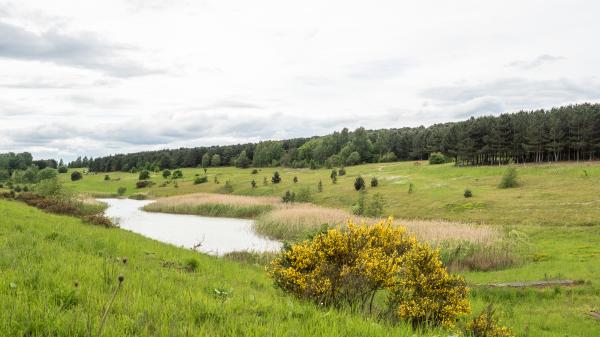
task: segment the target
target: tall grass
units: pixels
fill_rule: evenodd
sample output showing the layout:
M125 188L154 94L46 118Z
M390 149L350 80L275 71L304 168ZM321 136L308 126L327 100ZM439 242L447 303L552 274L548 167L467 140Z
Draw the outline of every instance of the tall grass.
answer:
M278 198L263 198L240 196L199 193L195 194L171 197L160 199L153 203L145 206L144 210L152 212L159 212L181 214L189 214L211 216L245 218L255 218L273 209L273 207L280 203Z

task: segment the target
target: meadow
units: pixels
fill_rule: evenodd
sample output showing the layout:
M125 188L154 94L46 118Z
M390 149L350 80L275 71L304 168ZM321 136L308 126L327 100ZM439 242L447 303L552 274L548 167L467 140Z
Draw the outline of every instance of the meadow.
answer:
M317 205L348 211L358 198L352 182L360 174L368 182L373 175L379 179L379 186L366 188L369 195L376 191L382 194L386 201L385 213L400 219L426 219L451 224L458 222L488 225L503 233L507 239L517 241L522 262L499 270L462 272L472 289L470 296L475 314L489 304L493 304L502 324L510 326L518 336L598 336L600 322L589 316L589 311L600 311L600 265L598 261L600 237L598 198L600 188L596 182L600 172L600 165L593 163L538 164L517 167L521 187L510 189L497 189L506 167L455 167L450 164L430 165L424 163L400 162L385 164L371 164L345 168L348 174L338 178L334 185L329 178L330 169L315 170L275 168L262 169L252 175L252 169L222 168L208 168L208 183L194 184L195 175L204 176L203 169L183 169L183 179L168 183L156 172L150 176L155 185L148 188L136 189L137 173L110 173L107 181L102 174L88 174L80 181L70 182L67 175L60 175L70 189L90 195L110 195L122 186L127 188L125 196L142 193L152 198L202 192L221 193L227 180L233 188L232 195L280 197L288 190L311 189L311 202ZM261 266L208 257L147 240L133 234L114 229L100 234L95 232L103 229L85 226L69 218L58 217L62 222L71 221L71 233L93 231L94 235L111 236L115 256L128 255L144 260L147 256L119 241L127 235L127 242L148 242L169 252L171 259L182 265L190 255L215 268L230 268L235 271L230 276L218 275L244 289L237 277L241 270L261 281L269 303L279 301L304 305L274 290L264 274ZM554 279L585 280L584 284L576 287L524 288L491 288L483 285L492 283ZM21 210L8 218L33 226L54 226L54 216L10 204ZM157 265L148 264L144 267L148 277L166 272ZM349 313L335 313L359 325L370 321L360 319ZM282 183L272 185L270 178L276 169L282 175ZM26 278L28 266L19 266L10 270ZM177 270L178 275L204 283L209 281ZM97 293L96 310L102 306L102 296L107 297L110 291ZM178 279L177 283L192 287L204 285ZM472 199L462 196L466 187L473 191ZM323 192L316 190L319 179L323 185ZM26 212L36 212L37 218L28 217ZM174 286L168 281L159 281L167 287ZM360 329L349 335L363 335ZM378 326L383 323L369 322L369 326ZM255 189L250 182L254 179L257 183ZM311 320L301 319L314 327ZM263 186L264 176L270 182ZM326 314L315 307L315 313ZM49 215L53 220L41 219ZM412 183L412 193L407 192ZM292 182L295 175L299 182ZM219 184L213 182L216 175ZM240 303L239 311L245 310ZM13 230L3 229L7 234ZM52 230L61 233L55 226Z

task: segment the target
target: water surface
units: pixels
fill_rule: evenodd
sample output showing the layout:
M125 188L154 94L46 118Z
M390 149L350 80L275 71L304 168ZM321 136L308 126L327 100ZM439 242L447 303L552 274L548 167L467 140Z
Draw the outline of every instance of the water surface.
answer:
M152 202L151 200L111 199L98 199L110 205L104 213L108 217L117 218L120 227L160 241L189 248L201 243L199 250L203 252L215 255L220 255L234 251L255 251L259 252L279 250L281 243L259 236L252 231L253 220L229 218L205 217L201 216L145 212L140 208Z

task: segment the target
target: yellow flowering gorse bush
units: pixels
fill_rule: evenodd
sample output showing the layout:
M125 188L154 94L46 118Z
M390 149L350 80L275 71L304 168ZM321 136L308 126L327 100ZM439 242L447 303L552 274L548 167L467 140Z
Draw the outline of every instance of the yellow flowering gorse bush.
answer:
M283 251L272 263L269 272L278 287L298 297L311 300L321 305L347 305L370 309L375 295L379 290L389 289L389 310L395 317L412 321L414 323L428 322L452 325L458 315L469 312L469 304L466 299L467 289L461 277L449 275L443 266L437 253L427 245L420 243L403 228L392 225L392 218L372 225L348 223L345 227L331 229L310 239L296 244Z

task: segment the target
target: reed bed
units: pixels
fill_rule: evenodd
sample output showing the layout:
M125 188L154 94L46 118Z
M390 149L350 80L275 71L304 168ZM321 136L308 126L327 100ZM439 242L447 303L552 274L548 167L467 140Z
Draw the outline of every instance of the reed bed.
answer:
M232 195L213 194L205 193L198 193L186 195L176 196L160 199L144 207L145 211L181 214L189 214L209 216L231 217L242 218L255 218L273 209L276 205L280 204L279 198L269 197L264 198Z
M369 224L382 220L377 218L369 218L356 216L345 210L326 208L308 204L298 204L280 207L259 217L255 224L255 231L269 237L280 240L297 240L310 233L319 230L323 225L334 226L345 223L350 220L355 223L365 222ZM445 221L433 220L395 220L394 224L403 226L420 240L429 242L433 244L450 240L455 241L466 241L485 244L498 240L502 235L492 227Z

